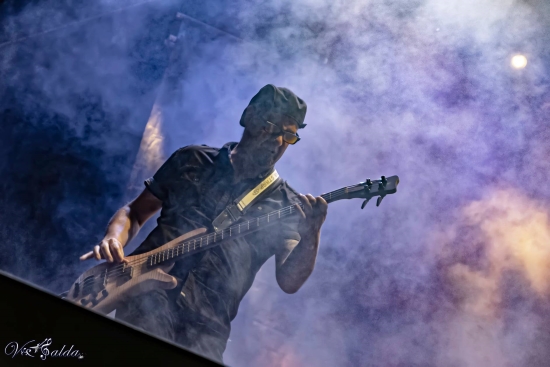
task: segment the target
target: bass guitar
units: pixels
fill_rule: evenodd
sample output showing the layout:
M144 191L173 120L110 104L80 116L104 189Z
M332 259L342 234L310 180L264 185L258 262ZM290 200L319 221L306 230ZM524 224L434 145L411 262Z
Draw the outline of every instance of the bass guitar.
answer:
M222 230L207 233L205 228L195 229L151 251L141 254L126 257L127 263L112 263L104 262L91 268L78 277L69 290L61 294L62 298L98 312L107 314L116 309L119 304L129 298L149 291L159 287L166 289L172 289L177 285L173 277L168 274L177 260L211 248L271 225L282 219L297 213L296 205L303 207L301 203L291 205L250 220L244 220ZM398 176L387 177L382 176L380 180L367 180L358 184L346 187L321 195L329 203L344 199L360 198L365 199L361 207L362 210L372 197L377 197L377 207L385 196L396 192L399 181Z

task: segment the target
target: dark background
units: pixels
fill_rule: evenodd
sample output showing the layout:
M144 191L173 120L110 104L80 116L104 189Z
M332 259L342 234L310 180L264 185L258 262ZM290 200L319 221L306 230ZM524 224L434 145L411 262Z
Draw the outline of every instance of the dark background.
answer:
M1 200L1 246L0 268L34 283L61 292L71 280L63 278L64 271L74 271L74 260L84 248L91 246L102 237L107 222L117 208L123 203L126 185L155 96L168 60L169 50L164 43L175 20L176 7L157 7L147 4L104 15L93 14L94 5L84 1L68 3L53 1L40 5L56 7L57 19L29 19L27 23L18 24L11 34L1 33L0 38L0 56L2 60L0 92L0 131L2 191ZM85 81L97 79L114 95L124 95L135 103L123 105L105 99L104 93ZM27 5L25 1L4 1L0 17L4 25L8 15L15 14ZM56 84L45 90L42 77L50 72L57 73ZM129 60L128 67L120 70L106 70L119 59ZM97 59L97 54L108 55L103 69L90 62ZM112 149L102 149L101 141L115 141L118 145ZM69 211L61 214L59 204L71 200ZM64 48L64 44L81 44L79 49ZM63 113L64 106L70 106L69 110L79 112L69 115ZM138 21L141 25L139 31L127 25ZM64 73L59 73L59 65L71 65ZM94 15L92 20L80 20ZM50 29L54 31L39 34Z

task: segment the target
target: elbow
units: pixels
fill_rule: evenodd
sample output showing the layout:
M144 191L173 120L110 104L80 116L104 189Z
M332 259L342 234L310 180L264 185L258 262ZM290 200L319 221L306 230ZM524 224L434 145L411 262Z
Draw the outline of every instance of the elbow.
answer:
M280 288L287 294L295 294L301 287L302 286L290 285L282 285L280 282L279 284Z
M307 279L307 278L302 281L298 281L289 277L285 276L277 276L277 282L282 291L288 294L295 294L300 289Z
M294 294L298 292L298 291L301 287L300 285L299 287L295 287L284 289L282 290L287 294Z

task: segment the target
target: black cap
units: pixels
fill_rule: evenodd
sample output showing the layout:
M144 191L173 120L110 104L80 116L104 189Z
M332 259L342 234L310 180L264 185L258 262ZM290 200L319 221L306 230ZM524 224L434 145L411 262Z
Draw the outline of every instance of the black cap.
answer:
M244 118L247 109L251 106L256 106L261 112L265 113L269 112L281 114L293 120L298 126L298 128L303 128L307 125L302 122L304 122L307 109L306 103L289 89L269 84L260 89L260 90L251 100L247 108L243 113L240 120L240 125L245 127Z

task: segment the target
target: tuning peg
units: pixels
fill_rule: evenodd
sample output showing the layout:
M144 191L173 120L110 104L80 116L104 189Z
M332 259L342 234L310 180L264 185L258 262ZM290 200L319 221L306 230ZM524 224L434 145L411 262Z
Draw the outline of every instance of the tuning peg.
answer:
M367 179L366 180L366 184L370 186L371 185L372 185L371 179L369 178Z
M385 196L379 196L377 200L377 202L376 206L378 207L381 203L384 197Z
M386 186L387 182L387 180L385 176L381 176L381 179L383 186Z
M361 209L363 209L370 199L369 197L368 199L364 200L364 202L362 204Z

